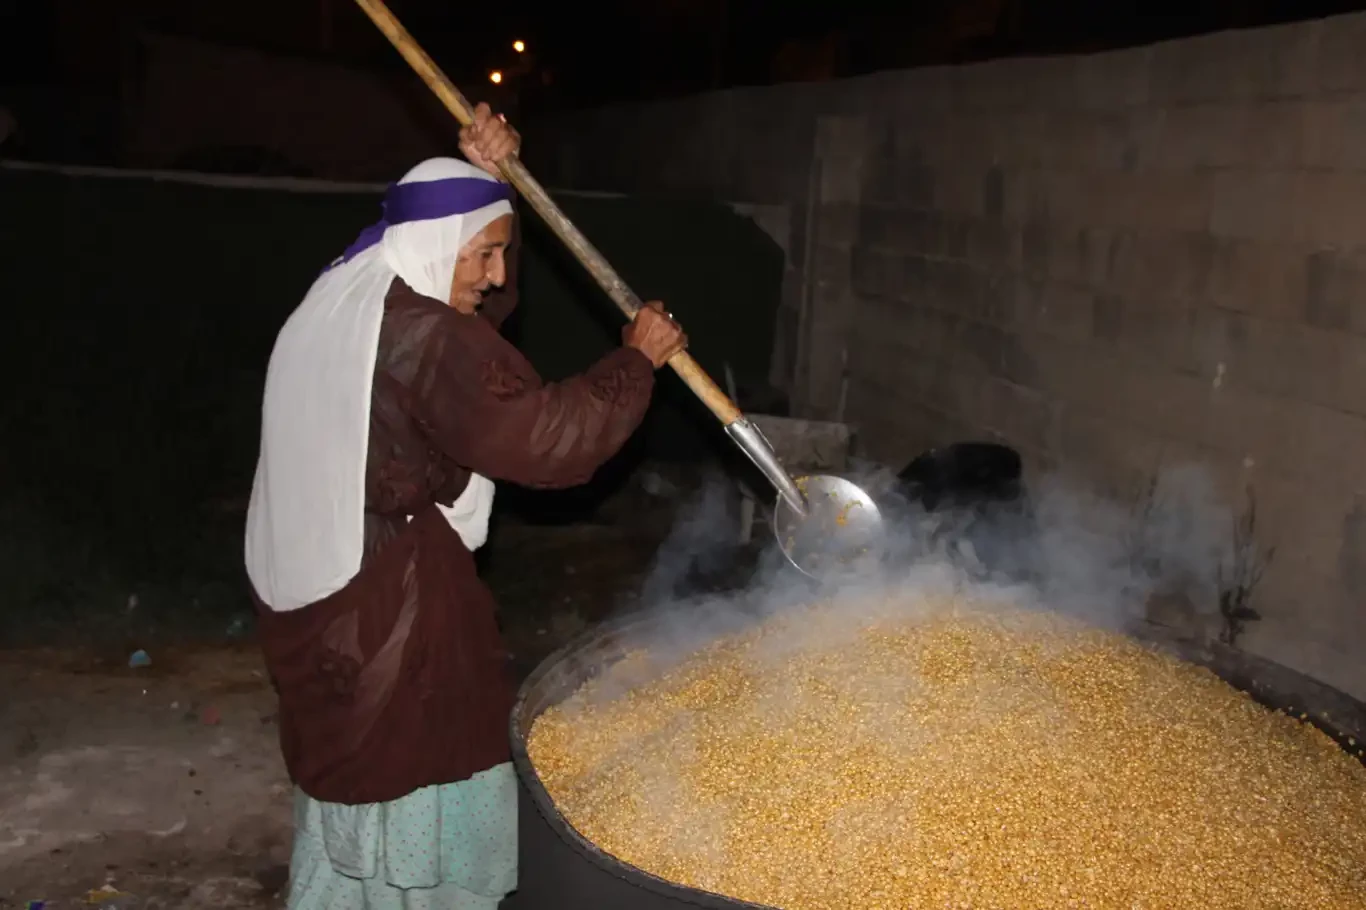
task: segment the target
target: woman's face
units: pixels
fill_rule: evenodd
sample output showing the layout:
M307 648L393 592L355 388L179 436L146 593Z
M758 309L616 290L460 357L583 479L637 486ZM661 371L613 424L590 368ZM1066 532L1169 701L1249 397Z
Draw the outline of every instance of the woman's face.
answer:
M506 278L505 251L511 239L512 215L503 215L491 222L462 248L456 262L448 304L459 312L472 315L478 311L484 294L491 288L502 287Z

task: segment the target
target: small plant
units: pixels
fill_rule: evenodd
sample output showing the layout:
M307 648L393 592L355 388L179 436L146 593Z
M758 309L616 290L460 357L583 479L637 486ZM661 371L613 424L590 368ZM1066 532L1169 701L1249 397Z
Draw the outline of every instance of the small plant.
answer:
M1254 492L1250 484L1247 488L1247 508L1241 517L1234 519L1232 549L1227 565L1220 563L1217 578L1218 600L1222 623L1219 641L1233 648L1245 630L1247 623L1260 620L1261 616L1250 604L1253 592L1274 557L1275 546L1262 550L1256 539L1256 504Z

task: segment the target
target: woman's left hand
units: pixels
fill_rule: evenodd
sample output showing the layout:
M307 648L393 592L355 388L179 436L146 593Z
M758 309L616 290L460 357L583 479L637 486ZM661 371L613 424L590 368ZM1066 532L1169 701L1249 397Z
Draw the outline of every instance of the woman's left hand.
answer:
M474 110L474 122L460 130L459 148L469 162L497 178L502 179L498 164L509 156L519 152L522 137L499 115L495 115L487 103L480 102Z

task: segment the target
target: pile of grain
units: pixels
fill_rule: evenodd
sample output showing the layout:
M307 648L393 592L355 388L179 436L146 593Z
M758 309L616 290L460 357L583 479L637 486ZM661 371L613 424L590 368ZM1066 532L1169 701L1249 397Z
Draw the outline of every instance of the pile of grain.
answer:
M1123 908L1228 910L1366 908L1366 769L1310 725L1263 708L1207 671L1154 652L1124 638L1039 613L984 611L954 604L908 616L893 610L851 621L847 610L812 608L713 644L661 670L646 652L624 662L536 720L529 739L530 757L560 811L578 831L613 856L666 879L756 903L797 910L837 908Z

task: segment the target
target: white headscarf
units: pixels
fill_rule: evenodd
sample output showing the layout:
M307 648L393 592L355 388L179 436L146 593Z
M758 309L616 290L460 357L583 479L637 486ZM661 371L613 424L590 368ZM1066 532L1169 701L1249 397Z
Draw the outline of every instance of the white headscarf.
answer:
M484 172L461 160L437 157L415 166L386 196L386 219L370 228L316 282L280 332L269 363L264 396L261 447L247 518L245 557L249 577L259 597L275 611L289 611L316 602L345 586L359 571L363 553L365 482L372 386L384 299L396 275L421 295L447 300L459 251L490 222L513 211L500 184ZM484 544L493 495L493 482L473 474L466 490L444 514L471 551ZM461 213L461 198L475 198L479 207ZM487 192L463 179L489 182Z

